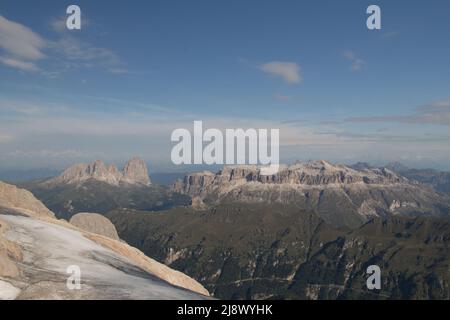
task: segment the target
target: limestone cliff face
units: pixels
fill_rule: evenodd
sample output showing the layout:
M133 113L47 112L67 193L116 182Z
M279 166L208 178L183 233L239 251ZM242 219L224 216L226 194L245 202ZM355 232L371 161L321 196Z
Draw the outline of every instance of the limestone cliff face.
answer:
M145 185L149 185L150 181L148 172L147 167L145 163L142 159L134 158L128 162L125 166L123 172L123 176L122 181L129 183L136 183Z
M207 290L195 280L148 257L140 251L118 239L114 226L105 217L99 217L95 214L84 214L74 218L73 224L54 218L50 211L29 192L0 182L0 299L154 299L204 299L209 295ZM81 271L81 290L71 290L65 285L70 274L66 273L67 267L77 265Z
M43 183L46 185L75 184L79 184L89 180L95 180L104 182L113 185L125 184L136 185L150 185L151 183L148 173L147 167L144 161L138 158L134 158L127 162L122 173L113 165L107 166L104 162L97 160L88 164L77 164L68 168L60 175Z
M359 171L343 165L334 165L326 161L321 160L304 163L299 163L289 166L281 166L279 172L273 175L262 175L260 169L256 166L227 166L216 174L206 171L187 175L184 180L176 182L173 188L177 191L192 194L197 194L208 190L214 186L226 187L235 184L251 182L256 182L262 184L284 184L297 185L305 187L311 186L340 185L376 184L389 185L403 183L410 183L406 178L402 177L387 169L370 169Z
M441 195L427 187L397 174L385 168L379 169L366 169L356 170L344 165L335 165L323 160L296 164L289 166L281 166L279 172L273 175L262 175L260 169L256 166L231 166L225 167L217 173L205 172L189 174L182 180L177 181L172 187L173 191L193 197L199 197L207 204L214 204L226 202L263 203L275 203L294 204L303 209L316 211L327 222L339 225L356 226L366 221L371 217L386 216L394 214L409 215L444 215L450 213L450 198Z

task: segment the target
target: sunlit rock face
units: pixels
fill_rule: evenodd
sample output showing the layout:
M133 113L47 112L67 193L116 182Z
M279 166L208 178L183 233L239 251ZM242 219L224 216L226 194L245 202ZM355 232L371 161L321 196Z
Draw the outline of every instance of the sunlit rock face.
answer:
M134 158L127 162L123 171L119 171L114 165L106 165L103 161L97 160L88 164L77 164L68 168L60 175L43 183L49 185L74 184L79 184L91 180L101 181L113 185L125 184L134 185L143 185L147 186L151 184L146 164L142 159Z
M428 187L408 179L385 168L363 168L359 170L343 165L338 165L321 160L282 166L276 175L262 175L259 166L227 166L217 173L205 171L186 175L184 179L174 183L171 189L175 192L201 198L204 203L212 205L226 202L294 204L302 209L316 211L325 221L334 225L356 227L373 217L384 217L394 215L417 216L438 216L447 215L450 211L450 198L440 194Z

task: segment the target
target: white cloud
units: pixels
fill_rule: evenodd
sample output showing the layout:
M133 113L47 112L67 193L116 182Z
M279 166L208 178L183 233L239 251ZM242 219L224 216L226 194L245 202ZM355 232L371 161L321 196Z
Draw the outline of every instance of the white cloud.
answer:
M390 31L382 33L380 37L382 38L380 39L390 39L396 37L400 35L400 32L396 31Z
M290 120L284 122L254 118L249 126L248 119L233 117L222 118L199 115L174 114L165 112L143 112L136 115L122 112L114 113L109 111L79 110L73 107L55 110L56 106L34 105L30 103L8 101L3 107L0 99L0 111L4 111L5 117L0 116L0 128L5 134L0 133L0 142L5 142L0 145L0 158L9 155L4 160L10 164L22 163L26 165L37 163L47 165L52 158L57 166L64 163L71 164L75 162L99 158L112 161L124 159L131 154L139 153L150 160L163 164L170 163L170 151L174 144L170 142L171 131L178 128L185 128L192 131L194 120L203 120L204 128L216 128L223 131L227 128L256 128L279 129L282 161L319 158L331 160L339 160L348 158L352 160L364 160L368 157L377 157L383 160L399 159L401 155L408 154L411 158L419 154L433 154L435 159L448 159L450 141L449 137L435 135L429 136L408 132L391 134L362 131L357 129L353 131L348 128L318 125L307 121ZM422 108L424 112L447 110L450 102L441 101ZM14 143L8 143L12 138Z
M71 69L76 68L102 68L111 73L116 74L122 74L127 72L117 55L110 49L95 46L89 43L68 35L63 35L60 39L51 43L50 46L53 51L62 57L63 65Z
M11 58L0 56L0 63L2 63L5 65L22 70L23 71L32 72L36 72L40 70L34 63L20 60L13 58Z
M43 51L47 44L45 40L40 36L27 27L15 22L11 21L0 15L0 63L4 64L11 67L19 69L23 71L34 72L38 71L40 69L35 65L35 61L45 58Z
M61 17L59 18L55 18L51 19L49 24L51 29L56 32L65 32L63 31L67 30L66 23L66 19L65 17Z
M352 51L345 51L343 55L345 59L346 59L351 62L351 68L350 66L351 71L356 72L358 72L362 70L365 64L365 61L362 59L356 56L356 54Z
M427 104L416 109L414 113L403 115L388 115L374 116L356 117L352 117L345 120L351 122L393 122L409 124L422 124L443 125L450 126L450 100L444 100Z
M56 40L45 39L41 36L29 28L16 22L7 19L0 15L0 63L19 70L29 72L39 72L43 75L50 77L55 77L68 70L76 68L101 68L111 73L118 74L126 73L127 71L116 54L112 50L94 45L88 42L79 39L65 32L65 21L58 19L51 21L50 26L57 34ZM44 70L38 67L37 61L47 59L51 64ZM43 53L45 48L46 54Z
M277 76L281 77L287 84L292 84L299 83L302 79L300 71L300 66L293 62L289 62L274 61L263 64L259 68L264 72Z
M52 149L41 149L37 150L33 149L24 150L20 149L15 150L10 152L5 153L3 157L16 158L33 158L37 157L48 158L59 158L82 157L90 154L88 152L76 149L50 150Z
M4 50L6 54L27 60L38 60L44 58L45 56L42 50L46 45L46 41L40 36L27 27L15 22L9 20L0 15L0 47Z
M65 16L61 16L57 18L53 17L49 22L49 25L52 30L56 32L61 33L65 32L68 30L66 25L67 17ZM89 27L91 26L91 21L85 16L83 16L82 21L82 29L84 30Z

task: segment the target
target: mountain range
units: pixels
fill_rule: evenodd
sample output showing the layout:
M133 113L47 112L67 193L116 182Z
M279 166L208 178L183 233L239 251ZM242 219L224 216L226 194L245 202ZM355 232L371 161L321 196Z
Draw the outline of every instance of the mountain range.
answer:
M333 225L354 227L358 226L374 217L385 217L398 215L407 216L445 216L450 214L450 197L440 194L430 187L409 179L386 168L363 168L359 170L343 165L335 165L323 160L296 164L289 166L282 166L277 174L269 176L262 175L259 168L255 166L229 166L216 173L206 171L186 175L184 179L173 183L172 191L198 198L200 202L207 204L232 203L277 203L294 205L303 210L316 212L325 221Z
M450 254L448 250L450 238L450 197L435 189L433 185L408 177L400 172L404 167L375 168L362 163L352 166L340 165L321 160L282 166L276 175L263 176L257 166L227 166L215 173L207 171L189 173L169 187L157 185L111 178L107 165L91 165L81 171L69 169L58 177L20 184L29 190L60 218L68 219L79 227L94 228L101 224L100 230L114 237L114 231L98 216L79 212L93 212L102 214L112 222L119 237L160 262L197 280L216 298L235 299L450 299ZM368 290L365 284L367 266L377 264L382 269L382 290ZM86 214L92 221L83 221Z

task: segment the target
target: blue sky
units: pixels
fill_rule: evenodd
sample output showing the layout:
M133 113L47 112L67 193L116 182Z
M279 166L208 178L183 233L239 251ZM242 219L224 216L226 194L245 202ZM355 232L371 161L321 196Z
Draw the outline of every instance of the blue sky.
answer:
M192 128L192 120L203 120L206 126L222 128L279 128L281 136L281 160L288 161L322 158L339 162L367 161L376 164L398 160L417 167L450 168L450 41L450 3L446 1L234 1L39 1L3 0L0 4L0 158L2 167L63 167L74 162L98 159L119 163L134 155L141 155L158 170L170 170L170 131L180 127ZM82 9L82 31L71 31L64 28L66 6L77 3ZM371 4L379 4L382 14L382 30L369 31L366 27L366 7Z

